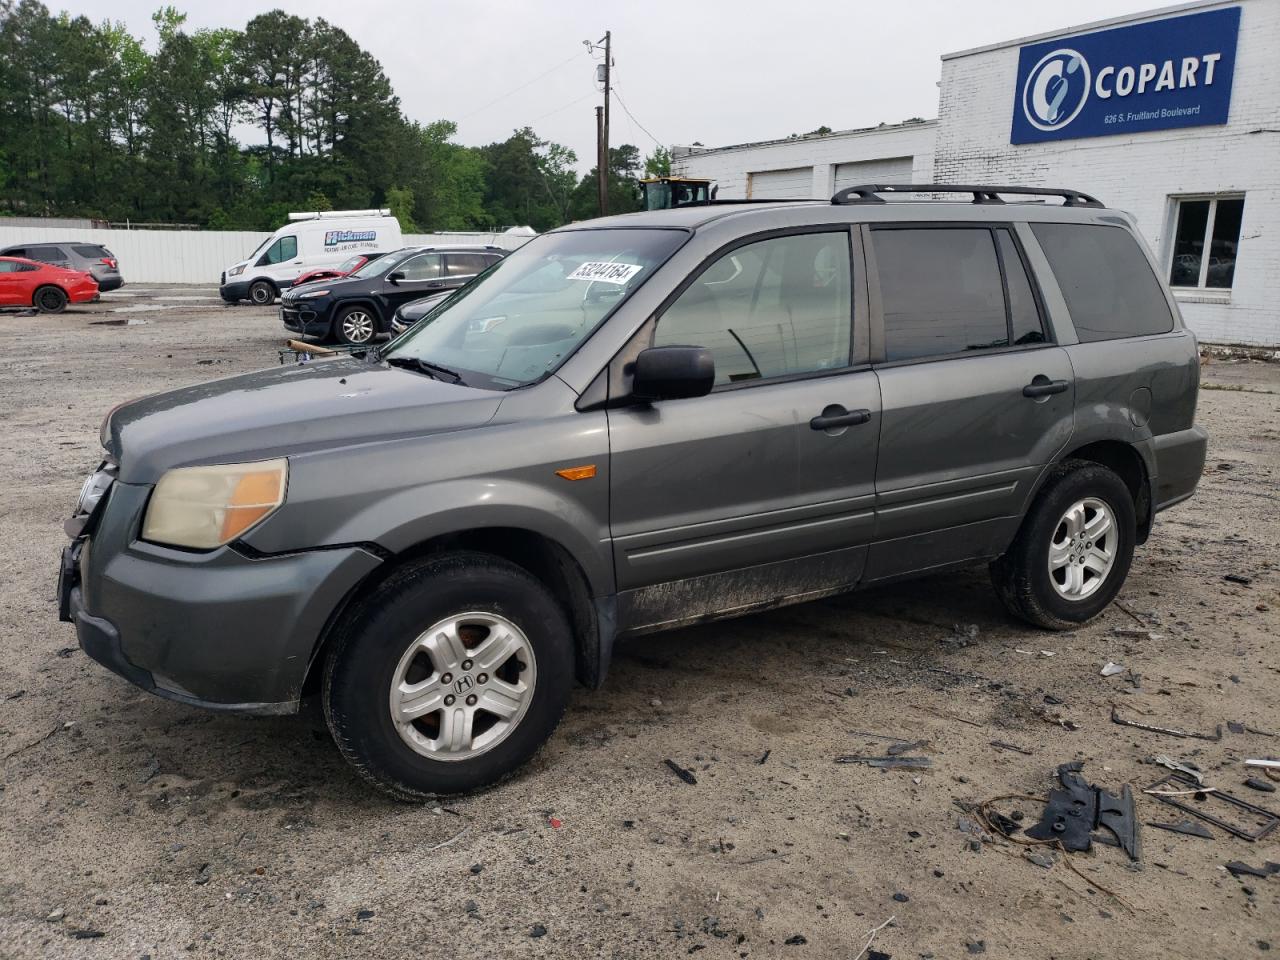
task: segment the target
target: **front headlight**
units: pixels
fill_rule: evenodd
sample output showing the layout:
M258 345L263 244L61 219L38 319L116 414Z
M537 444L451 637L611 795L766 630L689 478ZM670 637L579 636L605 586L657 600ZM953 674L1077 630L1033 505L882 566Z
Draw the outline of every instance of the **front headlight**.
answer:
M245 265L244 264L233 267L228 273L228 277L233 277L238 276L243 273L245 269Z
M331 291L328 289L323 289L319 290L300 293L296 295L296 299L308 299L321 297L329 295Z
M143 539L159 543L199 549L213 549L241 536L280 507L284 501L287 487L288 461L282 458L253 463L178 468L166 472L157 484L148 504L143 527Z

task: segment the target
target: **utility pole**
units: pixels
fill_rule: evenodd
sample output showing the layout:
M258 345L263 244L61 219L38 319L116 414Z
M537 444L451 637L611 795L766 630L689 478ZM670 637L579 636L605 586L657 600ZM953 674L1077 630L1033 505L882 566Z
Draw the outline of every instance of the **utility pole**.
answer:
M607 214L608 192L610 91L611 73L611 31L606 31L603 39L604 57L602 74L603 88L603 107L597 107L598 175L598 197L601 217Z
M596 114L597 150L597 190L600 216L605 216L607 205L607 182L604 174L605 166L605 137L606 137L602 106L595 107Z

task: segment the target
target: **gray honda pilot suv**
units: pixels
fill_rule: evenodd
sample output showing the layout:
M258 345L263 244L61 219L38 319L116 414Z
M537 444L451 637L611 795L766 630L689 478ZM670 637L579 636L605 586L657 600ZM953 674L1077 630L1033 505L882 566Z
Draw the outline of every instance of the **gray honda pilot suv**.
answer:
M1196 424L1198 349L1128 217L1079 192L1025 188L873 186L844 189L829 202L720 203L575 223L532 240L389 345L366 355L271 369L180 389L115 407L101 426L106 460L84 484L61 564L60 610L89 656L141 687L179 702L242 713L287 714L318 693L337 746L367 780L401 799L464 791L494 782L529 758L556 728L575 680L599 687L618 639L954 568L985 563L1009 613L1043 629L1069 629L1099 614L1117 594L1157 512L1193 495L1205 459L1206 435ZM927 191L935 198L884 203L886 192Z

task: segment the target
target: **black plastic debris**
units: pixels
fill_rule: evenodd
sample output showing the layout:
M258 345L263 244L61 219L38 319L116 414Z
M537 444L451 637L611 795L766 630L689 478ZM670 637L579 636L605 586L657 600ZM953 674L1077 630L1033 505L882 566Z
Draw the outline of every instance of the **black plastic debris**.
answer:
M1185 835L1209 839L1215 839L1213 834L1205 825L1188 820L1184 820L1177 823L1169 823L1149 821L1147 826Z
M1223 576L1223 580L1229 582L1241 585L1247 586L1252 583L1252 578L1244 575L1233 573L1231 573Z
M1140 839L1132 789L1128 784L1123 785L1119 796L1088 783L1080 774L1084 763L1078 761L1058 766L1057 775L1062 788L1050 791L1042 819L1025 831L1028 837L1046 841L1057 840L1067 851L1084 851L1090 849L1094 830L1105 828L1111 832L1129 858L1135 861L1140 858Z
M670 769L686 784L693 785L697 785L697 779L693 773L670 759L665 759L664 763Z
M1265 879L1271 875L1280 872L1280 864L1268 861L1261 868L1252 866L1240 861L1232 861L1225 864L1225 868L1233 877L1250 876Z
M1274 783L1255 777L1249 777L1244 781L1244 785L1252 789L1263 792L1274 793L1277 789Z

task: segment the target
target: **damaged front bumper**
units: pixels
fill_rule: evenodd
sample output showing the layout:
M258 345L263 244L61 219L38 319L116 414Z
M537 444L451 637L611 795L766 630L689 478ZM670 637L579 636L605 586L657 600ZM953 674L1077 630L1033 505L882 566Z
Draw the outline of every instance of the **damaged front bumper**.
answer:
M381 560L358 545L272 556L251 556L229 546L206 552L178 550L135 539L151 487L115 482L106 501L63 552L59 575L60 618L75 623L79 644L88 656L136 685L162 697L207 708L244 713L274 714L296 712L309 665L325 628L350 593Z

